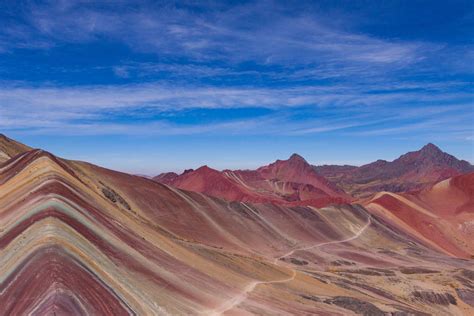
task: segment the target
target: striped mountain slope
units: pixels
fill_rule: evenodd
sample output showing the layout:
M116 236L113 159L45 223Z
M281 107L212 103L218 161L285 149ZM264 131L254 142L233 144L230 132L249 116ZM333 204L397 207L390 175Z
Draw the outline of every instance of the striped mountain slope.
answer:
M83 162L67 161L41 150L30 150L17 155L0 165L0 306L4 315L244 315L253 314L274 315L371 313L376 316L390 313L467 314L472 312L472 261L449 256L418 237L358 205L342 205L322 208L231 202L197 193L177 189L143 178L109 170Z

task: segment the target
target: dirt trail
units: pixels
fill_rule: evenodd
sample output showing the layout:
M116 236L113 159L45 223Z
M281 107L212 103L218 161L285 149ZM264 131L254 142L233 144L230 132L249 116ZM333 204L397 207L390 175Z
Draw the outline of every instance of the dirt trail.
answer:
M262 284L266 284L283 283L291 281L295 278L296 274L296 270L292 270L292 276L284 279L271 281L256 281L252 282L244 288L244 291L235 297L229 300L216 309L212 311L209 315L218 316L216 315L221 315L225 312L237 306L241 303L246 300L248 296L258 285Z
M347 242L351 241L358 238L370 225L371 223L371 219L369 215L367 222L355 235L343 240L338 240L327 242L322 243L306 247L300 248L295 249L275 259L274 262L275 264L279 260L285 257L292 255L294 252L299 251L306 250L331 244L335 244Z
M244 288L243 292L231 299L225 302L215 310L211 311L208 315L216 316L221 315L226 312L237 306L241 303L246 300L248 296L258 285L263 284L267 284L284 283L289 282L295 279L296 275L296 270L292 270L292 276L288 278L278 280L268 281L256 281L252 282ZM293 250L273 260L274 264L278 265L279 260L292 254L297 251L308 250L314 248L323 246L331 244L335 244L348 242L358 238L371 224L371 218L369 214L367 222L357 233L350 237L343 240L338 240L316 244L311 246L299 248Z

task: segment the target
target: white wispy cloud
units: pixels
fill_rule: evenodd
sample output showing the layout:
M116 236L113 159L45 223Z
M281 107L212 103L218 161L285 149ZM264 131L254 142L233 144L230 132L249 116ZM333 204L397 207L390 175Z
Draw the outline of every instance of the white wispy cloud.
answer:
M454 100L463 100L469 104L472 96L470 92L435 92L429 88L418 91L393 91L387 87L386 91L381 90L373 94L368 87L355 87L344 85L320 86L309 86L282 88L224 87L206 86L173 86L153 83L149 84L103 85L67 87L57 86L44 86L0 85L0 101L3 105L3 110L15 112L19 110L27 111L47 111L61 113L90 115L106 110L112 110L125 111L130 109L151 108L157 112L174 111L197 108L211 109L216 108L244 108L249 107L274 109L306 106L335 108L340 107L362 107L361 112L365 109L372 111L370 107L396 102L401 105L413 102L430 102L440 104ZM439 107L431 110L441 111ZM417 110L412 108L409 112Z
M183 56L197 60L254 61L279 64L340 63L349 65L357 63L400 67L424 59L424 54L440 48L433 44L418 42L406 42L375 38L365 34L347 32L325 23L321 17L313 13L287 14L284 4L269 1L230 6L220 6L215 3L202 13L197 14L193 8L171 4L165 5L123 3L96 5L92 3L68 1L66 5L62 2L42 4L33 4L25 10L25 23L21 25L10 25L4 29L3 34L12 40L12 45L27 45L39 37L45 48L64 42L80 43L89 42L105 37L129 45L132 49L156 53L162 56Z
M302 135L349 130L353 130L353 134L361 136L399 134L416 130L435 130L443 127L447 122L432 119L441 114L452 123L457 120L456 126L468 130L474 128L468 123L473 114L473 104L468 93L447 93L440 87L434 86L427 90L418 89L369 93L363 88L355 88L342 85L326 87L317 86L281 89L269 88L208 87L198 86L178 87L155 84L139 84L118 86L40 87L10 85L0 85L0 128L7 130L23 130L50 135L60 131L72 134L207 134L211 133L244 134ZM240 108L268 109L270 113L251 118L222 119L202 122L197 117L192 123L184 124L174 118L189 110L206 111L215 109L228 110ZM467 114L460 116L461 111Z
M405 124L400 124L394 127L384 128L377 128L369 130L357 132L354 132L355 135L366 136L370 136L377 135L375 136L392 135L401 135L416 132L431 132L438 130L442 134L447 134L463 132L474 132L474 127L467 124L469 124L465 114L454 113L456 114L446 115L440 118L431 118L423 119L417 122L405 122ZM472 113L467 114L472 116ZM464 124L458 124L462 122Z

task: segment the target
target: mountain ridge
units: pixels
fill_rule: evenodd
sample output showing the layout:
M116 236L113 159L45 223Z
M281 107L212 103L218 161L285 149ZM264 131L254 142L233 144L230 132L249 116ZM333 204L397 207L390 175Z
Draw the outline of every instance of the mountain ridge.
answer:
M405 153L392 161L388 161L380 159L362 166L340 165L327 165L317 166L311 165L300 155L294 153L286 160L278 160L265 166L260 167L254 170L232 170L228 169L220 171L204 166L195 170L189 169L179 175L175 173L164 173L152 178L156 181L188 190L201 192L231 200L262 202L292 202L316 199L322 201L315 206L323 206L324 197L328 203L350 201L354 199L366 198L378 192L384 191L393 192L403 192L422 189L442 180L458 175L474 171L474 166L465 160L461 160L443 151L432 143L428 143L418 150ZM214 175L212 184L205 184L206 178L203 168ZM192 183L190 174L200 174L199 184ZM218 181L218 173L222 174ZM315 194L318 189L320 194ZM222 183L220 189L218 183Z
M345 167L334 165L314 166L315 169L330 180L330 181L346 191L356 197L366 197L381 191L398 192L403 192L425 188L439 181L458 175L474 171L474 166L464 160L460 160L453 156L443 151L438 147L432 143L428 143L419 150L406 153L391 161L381 160L357 167L353 166Z
M437 248L415 229L406 229L401 221L392 221L388 213L373 213L360 204L331 205L323 208L266 203L232 202L195 192L182 190L141 177L108 169L85 162L66 160L38 149L24 152L6 161L0 168L0 289L0 305L6 314L68 315L73 314L110 314L119 315L142 314L164 315L241 314L346 314L350 313L445 314L450 313L467 314L474 309L470 305L469 261L464 253L452 253L451 249ZM452 182L470 197L470 181L461 180ZM461 203L462 217L471 214L472 204ZM456 289L449 285L456 279ZM213 172L204 167L203 172Z
M304 201L312 205L320 207L330 203L344 203L350 201L350 197L326 179L318 174L304 158L297 154L293 154L286 160L278 160L268 165L252 170L228 170L218 171L207 166L203 166L195 170L187 170L180 175L172 173L164 173L152 179L182 189L199 192L233 201L244 201L264 203L304 204Z
M27 151L32 150L32 148L19 142L9 138L5 135L0 133L0 164L10 159L17 155Z

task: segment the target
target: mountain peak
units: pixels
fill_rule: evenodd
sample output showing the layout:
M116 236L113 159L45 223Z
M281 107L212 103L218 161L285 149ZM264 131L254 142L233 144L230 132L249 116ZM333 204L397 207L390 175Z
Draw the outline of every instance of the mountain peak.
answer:
M426 163L431 163L444 165L448 165L453 168L453 163L455 164L460 161L455 157L442 151L441 149L432 143L428 143L420 149L416 151L409 152L401 156L397 159L392 162L408 163L408 164L416 162L426 165Z
M153 181L154 180L161 183L168 184L172 184L172 183L178 176L178 174L174 172L164 172L166 173L162 173L157 176L153 177Z
M211 174L215 175L220 174L220 171L217 170L212 168L207 165L204 165L191 172L187 172L190 173L197 174L205 176L211 175Z
M207 165L204 165L200 167L195 170L196 171L213 171L215 170L211 168Z
M458 159L451 155L443 151L438 147L432 143L429 143L424 146L417 152L414 153L420 158L418 159L428 159L431 161L439 163L447 164L451 164L456 161L460 161Z
M432 143L429 143L427 144L421 148L421 152L438 153L442 152L442 150L438 147Z
M5 135L0 133L0 163L1 163L21 153L23 153L31 150L33 149L23 144L9 138Z
M288 161L302 161L306 163L306 160L300 155L296 153L294 153L289 157Z
M5 141L9 142L12 141L12 140L5 135L1 133L0 134L0 141L6 142Z

